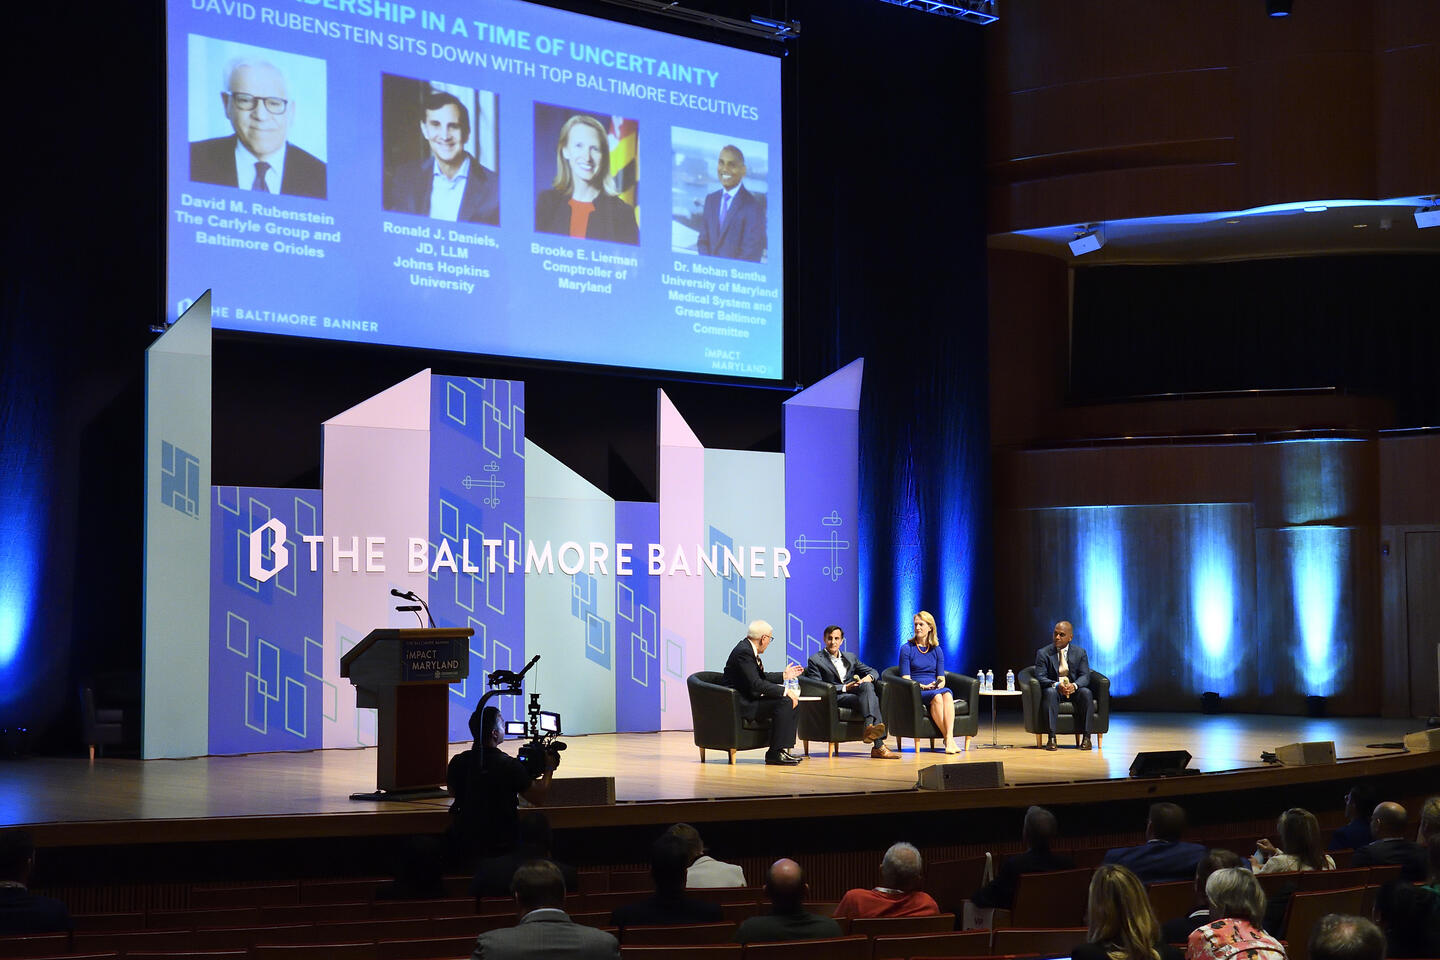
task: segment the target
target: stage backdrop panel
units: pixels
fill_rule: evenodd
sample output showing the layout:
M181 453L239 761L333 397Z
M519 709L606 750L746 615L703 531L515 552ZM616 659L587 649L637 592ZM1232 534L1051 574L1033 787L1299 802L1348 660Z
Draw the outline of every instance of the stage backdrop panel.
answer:
M648 565L642 561L632 564L629 575L616 574L614 623L616 730L620 732L647 732L661 729L661 691L659 631L660 589L661 577L648 573ZM659 504L621 501L615 503L615 534L617 543L630 543L643 552L646 544L659 542Z
M195 756L207 752L208 638L210 573L211 399L211 348L210 295L208 291L146 350L144 620L142 757L149 758Z
M775 577L771 547L784 544L784 504L785 460L782 454L718 449L705 451L705 537L702 543L707 554L714 549L718 574L700 566L705 582L705 669L722 671L730 652L744 636L749 621L762 618L772 624L774 637L765 665L767 671L782 671L786 657L804 663L796 638L787 633L784 578ZM766 548L758 577L751 565L752 547ZM736 567L727 571L724 560L726 548L739 558ZM696 565L694 544L684 545L690 565Z
M615 501L529 440L527 444L525 523L527 534L540 550L550 545L555 567L526 575L524 633L527 657L539 654L542 658L528 677L527 689L542 692L544 708L561 713L564 733L612 732L616 729L614 624L615 606ZM591 564L591 543L604 546L608 557L603 572L599 563ZM525 703L506 704L506 716L522 717Z
M470 678L450 687L450 737L452 741L469 740L468 719L484 691L484 674L497 669L520 669L528 658L526 635L527 586L524 577L527 475L524 430L524 384L520 381L433 376L430 383L428 529L432 569L443 542L457 560L456 567L438 567L429 577L427 598L438 626L468 626L475 631L470 641ZM496 549L500 570L490 570L484 540L502 541ZM510 704L500 703L508 718L515 716ZM467 543L470 569L461 561ZM516 570L510 571L508 556L516 558Z
M327 539L324 562L323 625L325 700L322 710L324 747L368 746L376 743L376 711L356 709L354 685L339 676L341 657L376 627L417 627L414 615L393 610L398 601L388 593L392 587L424 594L430 583L425 573L408 573L405 559L407 539L427 529L430 460L431 374L427 369L325 422L323 429L323 528ZM385 573L365 573L365 537L385 537ZM358 548L356 560L342 560L333 548L336 536L346 552Z
M322 514L319 490L217 486L212 491L209 669L208 754L223 754L312 749L322 747L321 703L335 700L334 687L325 680L322 635L321 572L310 570L304 536L319 534ZM265 583L251 577L249 567L250 533L277 517L288 528L285 543L291 562Z
M685 678L706 668L705 615L705 580L697 571L662 576L660 590L661 600L660 635L662 729L691 729L691 715ZM704 505L705 477L705 452L702 444L663 390L658 390L659 498L660 542L670 549L679 544L693 545L705 542Z
M858 359L786 401L783 415L785 539L791 554L785 600L787 612L785 634L791 655L803 662L822 646L822 632L828 624L839 624L846 633L848 651L860 654L857 545L859 502L859 408L864 361Z

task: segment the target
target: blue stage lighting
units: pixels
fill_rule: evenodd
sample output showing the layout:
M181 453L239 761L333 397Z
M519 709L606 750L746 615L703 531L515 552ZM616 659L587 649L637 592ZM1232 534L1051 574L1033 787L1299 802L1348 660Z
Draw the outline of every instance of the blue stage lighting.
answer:
M1315 526L1290 529L1290 561L1295 619L1300 635L1295 651L1295 664L1300 690L1307 695L1328 696L1334 692L1339 657L1334 634L1339 611L1342 573L1348 569L1349 537L1347 528Z
M42 545L36 531L38 506L29 496L29 490L4 490L4 512L0 516L0 704L18 700L28 686L25 680L31 671L20 668L22 642L31 622L36 572L42 561ZM3 478L6 486L29 486L14 476Z
M1123 695L1128 692L1126 667L1131 656L1121 651L1124 598L1122 575L1124 560L1119 507L1090 507L1078 509L1076 528L1077 540L1078 579L1081 589L1082 621L1075 627L1083 647L1086 638L1095 654L1091 659L1093 663L1106 665L1105 673L1111 678L1111 695ZM1135 644L1128 644L1132 652Z
M901 638L910 637L912 618L923 607L919 596L924 572L923 547L921 542L919 512L915 497L915 488L912 478L901 484L902 492L896 513L892 558L892 574L895 587L895 616L893 622L902 630Z
M948 532L940 544L940 609L936 611L940 621L940 631L946 664L967 665L965 633L973 575L973 541L975 524L971 515L971 501L947 482L945 492L947 506L943 527ZM957 470L957 479L966 475Z
M1196 505L1193 509L1190 538L1192 623L1199 642L1197 691L1211 690L1225 697L1237 690L1237 658L1231 648L1236 614L1236 579L1234 558L1237 546L1229 541L1228 529L1215 505Z

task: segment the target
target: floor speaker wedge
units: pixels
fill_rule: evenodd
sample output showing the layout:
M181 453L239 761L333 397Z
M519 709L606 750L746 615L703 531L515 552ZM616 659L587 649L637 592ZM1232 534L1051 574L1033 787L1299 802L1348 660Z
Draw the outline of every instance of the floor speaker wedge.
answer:
M1200 771L1187 768L1192 756L1186 750L1172 750L1168 751L1146 751L1137 753L1129 769L1129 775L1134 778L1168 777L1198 774Z
M1440 751L1440 728L1433 728L1406 734L1403 739L1406 751L1419 752Z
M1303 765L1332 764L1336 762L1334 741L1288 743L1274 749L1276 757L1282 764L1294 766Z
M1003 763L996 761L981 762L936 764L922 768L919 772L917 786L922 789L937 790L953 790L1002 787L1004 783Z

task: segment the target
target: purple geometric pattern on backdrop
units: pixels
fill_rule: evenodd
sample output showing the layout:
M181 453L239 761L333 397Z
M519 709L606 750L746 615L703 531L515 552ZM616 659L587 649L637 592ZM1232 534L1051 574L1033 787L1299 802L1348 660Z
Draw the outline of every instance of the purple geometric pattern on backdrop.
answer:
M637 545L630 575L616 576L615 631L614 635L616 727L618 732L653 731L661 727L660 641L659 628L660 599L659 578L648 574L642 545L659 541L659 508L657 503L615 502L615 542Z

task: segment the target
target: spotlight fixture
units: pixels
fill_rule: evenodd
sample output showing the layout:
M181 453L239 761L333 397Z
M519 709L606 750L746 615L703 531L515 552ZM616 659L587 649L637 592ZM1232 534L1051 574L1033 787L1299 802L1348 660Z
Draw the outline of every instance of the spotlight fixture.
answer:
M1292 3L1291 0L1266 0L1266 11L1268 16L1274 18L1281 18L1290 16Z
M1422 229L1440 226L1440 197L1425 197L1426 206L1415 210L1414 217L1417 228Z
M1098 224L1077 225L1075 238L1070 241L1068 245L1073 255L1077 257L1100 249L1105 243L1105 238Z

